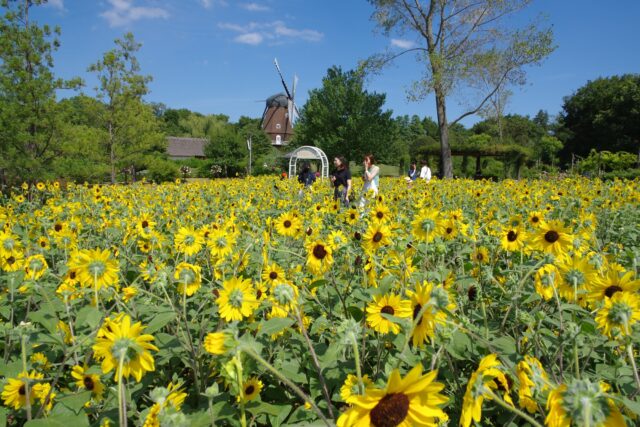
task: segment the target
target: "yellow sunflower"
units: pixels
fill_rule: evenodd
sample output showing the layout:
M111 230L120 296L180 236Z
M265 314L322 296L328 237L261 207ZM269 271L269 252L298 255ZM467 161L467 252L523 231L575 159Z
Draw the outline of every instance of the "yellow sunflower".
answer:
M94 287L98 290L104 287L114 286L118 281L118 275L119 269L117 261L112 258L111 252L107 249L101 250L97 248L92 250L83 250L76 253L69 262L69 269L75 271L79 281L84 286L90 286Z
M544 264L536 273L534 277L535 289L538 294L545 300L548 301L552 299L554 295L554 288L557 289L560 278L560 274L554 264Z
M238 401L242 401L247 402L253 400L258 397L263 387L263 383L259 379L255 377L251 377L243 383L242 389L240 394L237 398Z
M503 393L502 398L508 404L513 405L510 395L509 383L501 369L501 365L497 358L497 354L489 354L482 359L477 369L471 376L467 385L465 394L463 398L463 403L460 424L463 427L469 427L473 421L480 423L482 414L482 406L484 399L492 399L491 395L495 389Z
M284 236L291 237L296 237L301 229L302 225L299 217L290 212L285 212L278 217L275 221L275 227L278 233Z
M20 251L22 245L20 241L17 236L13 234L9 231L0 231L0 257L7 257L13 255L14 252Z
M538 411L538 405L535 399L542 395L548 388L548 377L541 363L537 358L527 355L525 355L523 360L518 363L516 367L516 373L520 384L518 392L519 406L526 409L529 413L533 414Z
M618 292L628 292L632 293L637 292L640 288L640 280L635 278L633 271L626 271L623 267L618 264L612 263L607 266L604 276L597 276L589 283L587 299L593 304L597 304L610 298Z
M17 378L9 378L3 388L1 396L5 405L14 409L18 410L26 405L26 391L28 386L30 405L34 404L35 399L39 397L36 392L35 387L38 384L33 380L40 380L44 378L44 375L31 370L29 373L25 372L18 374Z
M540 211L534 211L529 213L527 218L529 223L532 227L537 228L544 222L544 216L545 216L544 212Z
M181 295L186 292L186 296L192 296L201 286L201 266L191 264L184 262L182 262L175 267L174 278L178 285L178 291Z
M259 301L256 298L255 292L251 283L251 279L243 279L235 277L228 280L224 281L222 290L219 291L219 296L216 301L221 318L229 322L234 321L239 321L252 315L255 310L259 305Z
M400 331L400 325L382 315L385 314L396 317L410 319L412 315L411 301L407 300L402 300L399 295L392 294L374 296L374 301L368 304L366 310L367 314L366 319L368 325L377 332L385 334L390 332L397 335Z
M617 292L609 298L604 298L604 304L597 312L595 320L599 329L607 336L614 338L617 332L626 336L631 335L632 331L632 326L640 320L640 297L635 293L621 291L623 292Z
M390 209L383 203L376 203L376 205L372 208L370 213L371 221L375 223L388 223L391 219L390 213Z
M312 273L318 275L322 274L329 270L332 264L333 264L332 247L321 240L317 240L306 243L307 255L307 260L306 264Z
M550 391L547 400L547 416L544 424L549 427L593 426L604 427L626 427L627 425L619 410L612 400L608 398L606 392L601 384L594 383L586 380L575 380L569 384L562 384Z
M450 311L454 310L455 306L448 292L441 286L435 286L431 283L425 281L423 284L416 284L415 291L408 290L406 294L410 297L413 319L415 326L412 336L412 341L414 346L419 347L423 345L427 338L433 338L437 324L444 325L447 315L442 309L445 308ZM419 320L417 319L419 315L421 316ZM419 314L422 310L422 315Z
M349 374L340 389L340 395L342 400L347 403L352 403L355 398L362 396L366 389L373 387L374 385L368 375L363 375L362 378L363 389L361 392L357 375Z
M6 257L4 256L0 256L0 267L3 271L8 272L12 272L20 270L24 267L24 254L20 251L15 251L14 253Z
M532 248L536 249L543 252L552 254L556 256L561 256L567 253L573 246L573 242L574 238L565 227L561 221L554 220L542 223L537 229L532 238L531 244Z
M187 396L187 395L182 388L182 383L174 384L170 382L166 388L156 388L151 395L156 402L152 405L142 427L161 427L160 416L166 409L170 409L174 411L180 411L182 405Z
M180 227L174 239L174 244L177 251L188 256L192 256L198 253L202 248L204 243L204 239L200 233L191 227Z
M26 277L33 280L36 280L42 277L48 268L48 264L44 258L41 254L37 254L29 257L25 260L23 266L25 273Z
M83 366L77 365L72 368L71 376L76 380L75 384L80 389L85 389L91 392L93 397L97 400L101 400L103 396L104 388L99 375L87 373L88 368L87 364Z
M523 249L525 245L526 237L527 237L525 232L522 228L507 227L502 230L500 234L500 241L502 248L506 251L510 252L519 251Z
M422 376L422 366L418 363L403 379L398 370L394 369L391 373L385 389L367 388L364 396L354 396L351 402L351 407L338 418L337 427L368 426L387 426L402 427L437 426L439 422L448 419L447 415L442 411L441 406L448 401L447 397L440 393L444 388L444 384L435 381L437 374L436 370Z
M436 237L442 234L443 229L441 217L438 210L432 209L424 209L415 217L411 224L413 229L413 235L420 240L427 243L432 241Z
M354 225L358 223L360 215L359 214L358 210L354 208L349 208L343 215L345 222L350 225Z
M366 253L373 254L379 250L383 246L391 244L390 235L391 237L391 231L388 226L380 224L371 224L365 233L362 237L362 246Z
M155 338L151 335L142 333L145 327L139 322L132 325L130 316L122 314L119 320L105 319L105 325L100 331L92 348L94 352L94 358L100 362L103 373L108 373L115 369L115 381L119 382L120 373L124 379L133 376L138 383L145 373L155 370L154 360L150 350L158 351L157 347L150 342ZM120 362L122 359L122 372L119 371Z
M276 263L272 263L265 266L262 272L261 276L264 281L270 284L280 281L285 280L285 274L283 269Z
M231 253L236 241L235 235L223 229L216 229L210 231L207 241L207 245L213 258L223 258Z
M204 347L207 352L211 354L217 355L221 355L225 353L229 348L226 343L230 340L230 334L223 332L215 332L211 333L208 333L204 341Z

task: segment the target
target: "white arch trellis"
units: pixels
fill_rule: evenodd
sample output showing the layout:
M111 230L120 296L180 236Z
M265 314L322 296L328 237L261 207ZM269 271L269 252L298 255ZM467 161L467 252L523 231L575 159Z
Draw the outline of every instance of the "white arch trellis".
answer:
M319 148L312 146L301 146L292 152L287 154L286 157L289 157L289 177L292 178L297 176L297 172L296 168L297 160L321 160L321 178L328 178L329 168L328 159L325 153Z

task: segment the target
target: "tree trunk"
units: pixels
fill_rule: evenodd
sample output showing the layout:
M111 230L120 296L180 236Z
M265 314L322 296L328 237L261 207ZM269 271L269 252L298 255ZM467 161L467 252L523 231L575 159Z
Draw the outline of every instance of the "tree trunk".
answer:
M115 160L115 144L113 132L113 128L111 123L109 123L109 138L110 154L111 176L111 184L115 184L116 179Z
M449 141L448 124L446 114L446 100L443 91L439 88L435 88L437 115L440 137L441 150L440 151L440 162L441 168L440 175L444 178L453 178L453 171L451 151Z

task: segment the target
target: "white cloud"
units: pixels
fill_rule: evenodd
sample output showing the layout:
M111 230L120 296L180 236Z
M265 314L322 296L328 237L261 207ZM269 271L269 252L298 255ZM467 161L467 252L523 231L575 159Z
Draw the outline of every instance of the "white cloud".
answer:
M289 41L301 40L311 42L317 42L323 39L324 34L318 31L309 29L302 29L300 30L287 27L283 21L276 21L272 22L259 23L253 22L243 25L231 23L219 23L217 27L241 34L233 39L236 42L254 45L260 44L266 40L276 43L281 43Z
M199 0L203 7L207 9L211 8L214 4L219 5L224 7L228 6L228 4L226 0Z
M252 2L253 3L245 3L241 4L241 7L246 10L254 12L258 12L267 11L271 9L267 6Z
M264 37L259 33L252 32L254 33L250 33L242 34L234 38L234 41L245 44L253 45L257 45L261 44L264 39Z
M401 39L391 39L391 45L397 47L404 49L409 49L415 46L415 44L413 41Z
M210 8L212 5L212 0L200 0L200 3L206 8Z
M64 0L50 0L45 4L60 10L64 10Z
M111 27L123 26L135 21L142 19L156 19L160 18L165 19L169 18L169 13L164 9L156 7L150 7L134 6L134 0L107 0L111 7L112 8L108 10L100 15L105 18Z

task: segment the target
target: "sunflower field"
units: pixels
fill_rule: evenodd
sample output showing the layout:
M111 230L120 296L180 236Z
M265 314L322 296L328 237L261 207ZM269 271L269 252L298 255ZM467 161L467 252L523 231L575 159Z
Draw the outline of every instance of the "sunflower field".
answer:
M564 178L499 182L456 180L407 183L401 179L383 178L379 196L367 195L365 208L339 206L325 181L303 190L294 180L264 177L155 185L142 183L126 186L27 184L0 200L0 426L96 426L119 425L170 426L554 426L640 426L640 293L640 182Z

